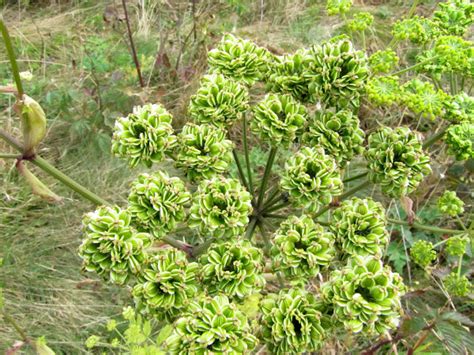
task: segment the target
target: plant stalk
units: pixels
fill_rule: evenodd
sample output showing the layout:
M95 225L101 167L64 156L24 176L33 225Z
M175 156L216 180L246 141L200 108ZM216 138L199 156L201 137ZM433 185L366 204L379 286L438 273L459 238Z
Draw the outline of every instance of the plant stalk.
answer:
M146 86L145 85L141 72L140 65L136 51L134 43L131 29L128 14L126 3L126 0L122 0L122 5L124 10L125 20L127 27L128 36L129 38L132 55L136 69L138 78L139 78L140 85L142 88Z
M447 234L459 234L463 232L464 231L459 230L455 230L436 227L434 226L430 226L415 222L411 224L409 222L395 219L391 218L386 219L389 223L406 226L411 227L417 229L429 231L436 233Z
M446 131L449 127L450 126L447 126L443 128L438 132L429 137L425 140L423 144L423 148L426 149L430 147L439 140L443 137Z
M247 120L245 116L243 118L243 143L245 155L246 167L247 168L248 186L249 191L253 196L254 190L252 172L252 168L250 164L249 152L247 138Z
M432 62L433 60L437 58L437 56L435 56L433 57L418 63L411 66L398 71L393 73L388 74L386 75L394 76L402 74L426 64Z
M272 147L269 154L266 166L265 167L264 175L262 179L258 198L257 207L257 211L258 209L259 211L262 206L264 196L266 191L265 191L275 158L277 152L277 148L276 147Z
M21 155L15 154L4 153L0 153L0 159L16 159L21 158Z
M359 174L357 174L353 176L349 177L344 180L343 179L343 183L345 183L353 181L359 179L368 175L368 171L366 171Z
M24 91L19 72L19 70L12 44L7 28L2 18L0 18L0 30L2 34L3 40L4 41L7 53L11 66L14 79L17 89L17 96L22 99Z
M239 177L242 183L247 190L249 190L249 186L248 186L242 166L238 157L237 152L234 148L232 152L234 159L234 160L237 166ZM250 190L249 192L251 192Z

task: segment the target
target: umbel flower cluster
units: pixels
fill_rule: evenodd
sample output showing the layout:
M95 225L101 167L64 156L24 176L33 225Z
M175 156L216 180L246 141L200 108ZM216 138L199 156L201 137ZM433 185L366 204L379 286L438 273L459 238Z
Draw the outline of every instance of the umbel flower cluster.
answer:
M384 127L366 132L362 130L358 115L361 98L377 97L379 105L400 103L401 97L397 90L421 90L433 96L430 86L417 82L401 86L395 76L380 77L375 82L371 72L388 73L399 61L391 50L376 53L369 58L344 35L279 57L248 40L227 34L208 56L208 70L190 101L185 126L177 128L171 114L160 104L143 105L115 123L112 148L114 154L128 161L130 166L149 168L132 182L126 206L102 206L84 218L84 239L79 251L85 270L96 273L109 282L129 286L137 312L147 319L157 319L169 324L170 334L161 346L166 353L227 354L251 353L259 343L272 353L283 354L319 351L338 328L370 337L384 335L398 326L401 315L401 299L405 291L401 277L381 261L388 246L387 213L381 203L369 198L349 197L372 182L389 198L399 198L413 193L431 171L429 157L418 134L406 127ZM455 125L473 124L467 119L473 111L468 97L458 96L447 106L412 104L413 111L448 112L450 119ZM447 133L446 142L463 158L471 153L465 143L470 129L463 126ZM263 172L250 165L249 141L268 146L268 160ZM367 164L367 173L350 180L365 179L361 184L348 186L344 181L345 170L357 156ZM418 242L411 248L414 261L425 267L437 258L432 245ZM351 6L352 1L330 1L327 9L334 14L345 14ZM439 206L446 213L460 213L459 206L453 208L452 197L446 196ZM408 36L397 36L410 39L424 29L404 23ZM353 29L368 26L372 17L359 15ZM166 159L175 164L174 174L162 171L160 163ZM459 255L462 242L454 241L446 247L450 253ZM243 142L233 142L230 138L240 134ZM278 175L271 169L275 163L280 167ZM462 289L460 281L453 288Z

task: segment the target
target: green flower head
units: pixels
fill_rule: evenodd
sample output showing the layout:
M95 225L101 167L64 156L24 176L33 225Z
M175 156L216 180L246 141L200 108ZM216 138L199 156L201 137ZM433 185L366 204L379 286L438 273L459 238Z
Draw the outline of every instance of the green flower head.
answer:
M251 130L264 141L274 147L279 146L289 147L302 132L307 118L307 112L305 107L299 103L291 95L267 94L265 98L256 105L253 110L254 114L251 124Z
M324 153L323 148L316 148L304 147L297 153L291 157L285 165L285 169L282 175L281 184L282 189L288 192L291 200L295 206L306 208L310 211L316 211L319 206L331 203L333 197L342 193L342 182L340 172L334 159Z
M433 120L438 116L441 116L443 111L445 102L448 98L448 95L441 90L436 90L431 83L425 82L415 78L406 83L402 87L402 101L410 110L417 114L420 114Z
M465 160L474 158L474 123L465 122L460 124L450 126L447 130L445 136L444 140L448 147L448 154L453 155L458 161Z
M367 98L370 102L376 106L389 106L400 103L403 97L403 93L401 89L398 77L394 76L377 76L369 79L365 88L366 92Z
M365 156L368 162L369 172L369 176L372 181L381 185L382 191L389 196L394 197L398 197L407 195L415 190L426 175L431 174L431 169L429 165L429 157L423 152L422 145L414 133L408 127L398 127L394 129L387 127L383 128L371 134L368 139L368 145Z
M340 167L344 166L356 155L362 153L363 149L362 145L366 134L360 129L358 117L348 110L340 110L335 113L331 111L318 112L310 122L309 126L303 136L303 143L311 147L316 146L323 148L326 154L332 156Z
M282 290L277 294L271 294L261 301L260 307L261 311L261 335L268 348L269 352L273 354L292 354L317 351L323 344L328 324L328 320L322 315L318 309L318 301L314 295L302 289L296 288L286 290Z
M357 106L360 94L364 87L368 76L368 64L367 58L364 52L355 50L352 43L346 38L326 42L319 46L313 46L311 49L312 60L310 68L306 74L310 81L309 86L309 93L313 95L324 103L333 106L342 107L349 104Z
M191 201L191 195L187 190L182 180L176 177L169 177L166 172L158 171L152 175L148 174L141 174L132 184L131 191L128 198L129 206L129 210L135 222L142 229L152 234L158 239L176 228L177 223L184 221L186 217L185 210L185 205Z
M439 65L446 69L444 70L464 73L468 71L470 66L470 61L474 56L474 47L472 42L463 39L457 36L441 36L436 40L434 50L435 53L438 57L437 61Z
M352 199L343 201L340 207L335 210L333 216L334 221L331 224L331 229L334 233L338 244L342 252L350 256L354 256L359 255L363 256L370 255L377 257L381 257L389 241L389 235L386 229L386 218L385 211L381 204L369 198L365 199L360 199L354 196Z
M444 118L451 122L458 123L463 122L467 122L474 123L474 97L470 96L463 92L449 99L450 100L445 100L444 104L445 108L445 113Z
M327 0L326 9L328 13L328 15L336 15L340 14L342 15L346 13L350 10L353 1L351 0Z
M189 263L185 253L173 248L162 248L155 253L150 259L140 274L137 282L132 291L138 309L142 309L145 313L152 314L159 317L157 318L170 320L179 315L188 305L198 291L198 287L196 279L196 275L198 267L198 263Z
M395 23L393 27L392 33L395 38L399 40L408 40L415 44L422 44L427 42L431 39L436 35L436 25L430 20L416 15L411 18L400 20Z
M335 236L330 232L325 231L323 227L313 222L312 218L306 215L302 215L301 217L291 216L281 224L279 229L275 233L271 253L273 260L273 268L277 271L283 272L288 278L301 278L306 279L316 276L322 268L326 268L334 258L334 249L333 247Z
M464 211L464 202L460 199L459 199L454 191L445 191L441 197L437 200L438 209L444 214L454 217L463 213Z
M133 112L126 117L119 118L115 124L112 143L112 152L120 157L128 159L130 167L134 167L143 162L148 168L154 163L162 161L167 153L174 147L176 140L172 126L172 116L168 113L164 107L158 104L147 104L147 105L134 107Z
M309 84L310 80L305 75L312 59L309 50L305 49L301 49L292 54L283 56L275 59L273 69L269 74L267 85L271 91L291 95L297 100L304 103L314 101L314 99L309 92Z
M394 68L398 65L399 59L395 51L391 49L385 50L379 50L372 54L369 58L369 66L372 73L388 73Z
M250 353L255 347L258 341L256 337L252 334L252 330L245 315L237 308L235 304L229 302L228 298L224 296L215 296L214 298L202 297L195 301L191 302L185 313L174 323L171 335L164 341L164 348L171 354L201 354L205 355L218 354L226 354L233 355Z
M187 123L178 136L178 143L176 159L176 166L184 170L187 176L192 180L197 180L205 178L210 178L216 175L226 173L230 168L230 164L232 160L232 153L233 145L232 141L226 139L227 133L225 129L206 124L198 125Z
M465 276L458 275L457 272L452 272L444 278L443 282L444 286L448 292L451 296L464 297L473 291L473 286L467 277Z
M262 79L267 72L273 56L265 49L248 40L242 39L229 34L225 34L219 45L214 49L208 52L208 56L209 72L221 74L225 76L248 85L252 85L256 81Z
M324 301L332 304L334 321L342 322L346 329L356 333L361 332L368 334L384 334L389 330L398 327L401 310L401 304L400 300L406 290L401 277L397 273L393 273L388 266L383 266L382 262L376 258L355 256L349 260L348 265L341 270L333 271L328 281L322 285L321 290Z
M240 239L227 242L220 242L211 245L205 254L199 258L200 270L200 276L209 293L213 295L224 295L241 299L254 293L262 289L265 284L265 280L263 276L264 262L261 250L255 247L247 240Z
M445 250L447 254L453 256L458 256L456 257L462 256L466 252L466 248L469 242L469 237L466 233L466 235L460 235L451 237L447 240Z
M249 216L252 212L251 195L241 185L238 180L220 177L216 177L209 180L203 180L193 198L193 202L190 210L189 225L191 227L198 228L202 234L206 234L217 237L231 237L239 235L243 233L249 221Z
M441 33L449 35L463 36L474 21L474 4L469 0L450 0L446 2L442 2L438 4L438 10L433 13L433 21L441 32Z
M414 243L410 249L411 258L414 262L422 268L426 269L437 258L437 254L434 248L432 243L424 240L419 240Z
M213 75L206 75L202 78L200 87L195 94L191 97L188 111L191 117L198 123L208 123L220 126L227 126L233 124L242 117L245 112L249 107L248 103L249 97L247 89L242 85L222 75L215 74Z
M83 268L87 271L96 273L105 279L117 284L124 284L129 280L132 275L135 275L141 271L142 265L147 259L145 249L151 245L151 236L146 233L138 233L130 227L131 217L127 210L121 210L118 206L110 207L99 207L96 211L87 214L83 219L84 231L84 238L79 250L79 254L83 261Z
M347 26L350 31L356 32L360 32L364 31L369 27L371 26L374 20L374 16L371 13L367 12L361 12L354 14L354 15L353 19L347 22Z

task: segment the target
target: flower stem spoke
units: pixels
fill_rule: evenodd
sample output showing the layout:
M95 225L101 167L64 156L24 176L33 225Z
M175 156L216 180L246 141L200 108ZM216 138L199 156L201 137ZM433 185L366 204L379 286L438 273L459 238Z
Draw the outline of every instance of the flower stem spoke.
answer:
M446 131L449 127L450 126L447 126L443 128L438 132L429 137L425 140L423 144L423 148L426 149L433 145L435 143L443 137Z
M262 206L263 200L265 194L265 190L267 185L270 174L275 158L277 152L277 148L276 147L272 147L270 151L269 155L265 169L263 178L262 178L258 199L257 206L257 210L260 210L261 206Z
M407 72L415 69L419 67L429 63L437 59L437 56L433 56L433 57L418 63L411 66L395 72L386 75L393 76L398 76Z
M279 186L277 185L268 193L268 197L264 203L263 204L262 210L264 210L269 207L273 205L281 199L281 195L278 195L280 192Z
M351 182L352 181L357 180L366 176L367 176L368 172L369 171L365 171L365 172L360 173L353 176L349 177L344 180L343 179L343 183Z
M191 253L193 250L192 246L182 241L177 240L172 237L167 235L168 236L164 236L161 240L162 241L169 245L181 250L187 253L187 254L191 254Z
M271 212L274 212L279 210L283 208L288 206L288 202L284 201L286 202L284 202L271 206L268 208L262 211L263 212L267 214Z
M455 230L430 226L415 222L411 224L409 222L395 219L391 218L387 218L388 222L394 224L400 225L407 226L417 229L429 231L436 233L447 234L459 234L463 232L462 230Z
M232 152L233 154L234 160L237 166L238 170L239 178L247 190L249 190L249 187L246 180L241 164L237 154L237 152L234 148Z
M249 192L253 195L254 191L253 180L252 172L252 168L250 164L249 152L247 138L247 120L245 116L243 118L243 142L245 157L247 172L248 182L248 186Z
M255 231L258 219L256 218L258 217L253 216L247 228L246 233L245 235L246 239L251 239Z

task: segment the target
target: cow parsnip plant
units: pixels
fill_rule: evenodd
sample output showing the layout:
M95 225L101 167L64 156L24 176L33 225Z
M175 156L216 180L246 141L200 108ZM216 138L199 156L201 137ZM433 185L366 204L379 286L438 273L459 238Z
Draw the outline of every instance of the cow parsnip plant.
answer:
M415 192L432 172L429 147L441 139L453 160L473 160L473 99L466 88L473 81L473 44L463 37L473 20L474 5L460 0L451 0L439 6L432 18L413 16L396 22L393 28L394 44L406 41L421 46L416 65L395 71L401 59L392 47L369 55L345 35L279 57L250 41L229 34L208 54L208 69L189 105L187 124L179 130L173 123L172 114L159 102L135 107L132 113L115 121L112 152L133 167L150 168L132 183L126 205L113 206L70 179L57 173L34 152L44 134L45 114L36 102L23 94L20 77L16 75L18 105L24 127L23 147L2 132L2 138L23 152L18 161L31 160L99 207L84 217L82 241L79 251L85 271L97 273L104 280L128 288L135 305L123 312L128 324L123 336L112 323L107 327L121 335L106 346L133 353L251 354L264 346L269 353L283 354L319 351L342 329L363 339L385 337L397 329L403 316L402 298L409 288L384 260L390 238L389 225L397 224L451 236L437 243L418 239L411 247L411 259L419 268L431 273L441 253L457 259L457 268L442 280L443 287L453 297L464 297L473 289L467 276L462 273L462 262L473 232L462 223L463 203L454 192L446 192L438 201L439 211L461 223L462 231L388 218L389 200L404 199ZM428 122L439 121L444 126L427 138L407 126L381 126L363 131L359 118L361 105L386 108L402 107ZM375 19L365 12L346 19L353 1L327 1L328 14L342 16L351 31L365 31ZM268 146L268 159L263 172L253 167L249 158L251 145ZM387 197L378 201L368 196L352 197L371 185ZM172 161L181 174L175 177L160 169L164 160ZM51 192L29 173L29 184L51 198ZM361 173L350 174L353 159L365 162L367 169ZM92 336L85 345L90 349L103 345L98 337ZM237 167L238 176L230 176L232 163Z

